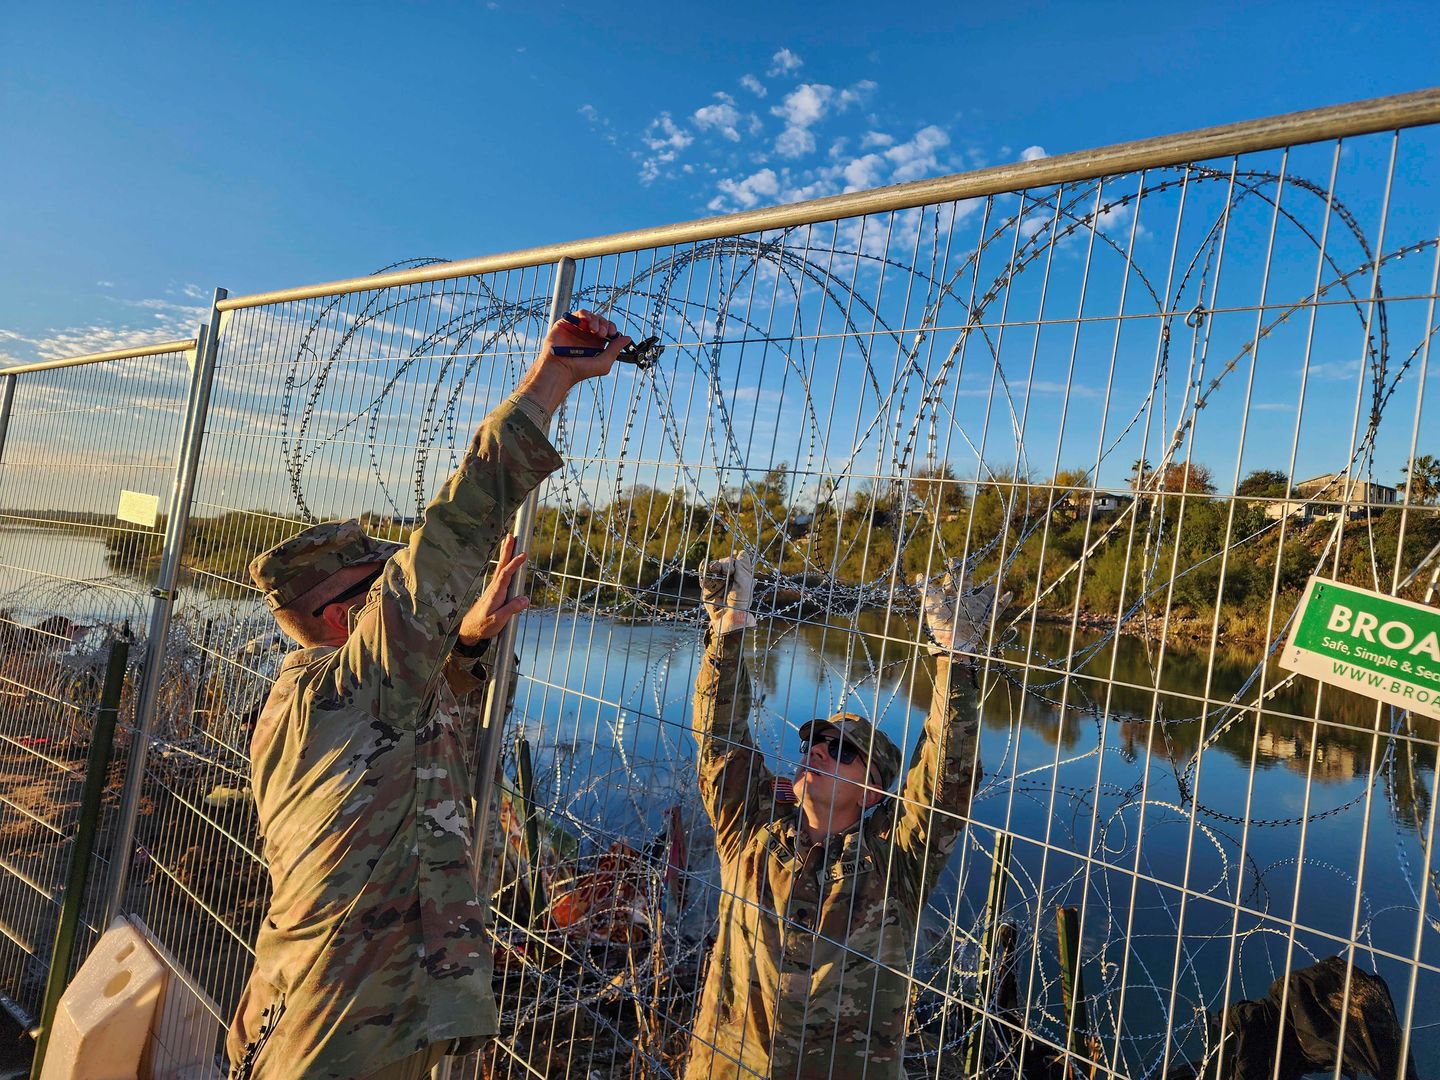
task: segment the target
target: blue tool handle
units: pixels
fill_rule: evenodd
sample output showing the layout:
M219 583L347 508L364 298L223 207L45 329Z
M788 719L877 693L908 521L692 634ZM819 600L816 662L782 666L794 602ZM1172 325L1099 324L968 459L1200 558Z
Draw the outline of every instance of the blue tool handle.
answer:
M552 345L552 351L556 356L578 358L592 358L601 355L610 342L619 337L618 333L607 338L590 331L578 317L567 312L562 319L581 333L606 344L597 347ZM652 366L660 351L654 347L658 339L651 338L639 343L632 342L615 358L620 362L643 368Z

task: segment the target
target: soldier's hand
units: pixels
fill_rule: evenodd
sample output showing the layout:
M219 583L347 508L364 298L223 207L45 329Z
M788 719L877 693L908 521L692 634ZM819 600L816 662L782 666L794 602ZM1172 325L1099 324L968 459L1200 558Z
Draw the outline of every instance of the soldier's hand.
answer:
M459 630L459 640L466 645L474 645L479 641L497 636L513 616L526 609L530 603L528 596L520 595L506 601L506 597L516 573L527 557L525 553L514 554L515 538L509 535L502 541L495 572L483 593L462 619Z
M584 309L571 313L583 323L588 333L562 319L553 324L542 343L536 359L518 387L520 391L530 395L552 413L558 410L571 389L579 382L608 374L620 353L632 340L622 334L609 341L602 353L593 357L566 357L555 353L556 346L595 347L617 331L615 325L603 317Z
M922 575L917 575L915 582L922 590L922 603L926 628L937 651L947 653L974 649L989 632L993 611L996 617L1006 609L1013 595L1008 591L997 598L997 582L972 591L968 571L956 563L942 574L938 583L932 583Z
M562 319L553 324L542 347L541 357L549 356L568 365L572 374L574 383L608 374L620 353L633 339L618 332L617 326L608 319L584 309L579 309L572 313L583 325L583 330ZM600 355L593 357L571 357L555 355L555 346L597 347L597 338L610 340Z
M702 597L714 631L720 634L755 626L756 621L750 611L754 586L754 565L752 557L746 553L706 562L701 570Z

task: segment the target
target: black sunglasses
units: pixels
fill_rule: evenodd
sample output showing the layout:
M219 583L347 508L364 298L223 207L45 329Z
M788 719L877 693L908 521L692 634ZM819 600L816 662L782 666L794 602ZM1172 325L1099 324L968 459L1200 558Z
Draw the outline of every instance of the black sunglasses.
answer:
M848 765L865 756L862 751L838 736L830 735L802 741L801 748L802 754L808 754L813 746L824 745L831 759L841 764Z
M383 563L374 572L368 575L349 589L323 603L312 612L313 617L321 617L325 609L334 604L345 603L365 595L383 572Z

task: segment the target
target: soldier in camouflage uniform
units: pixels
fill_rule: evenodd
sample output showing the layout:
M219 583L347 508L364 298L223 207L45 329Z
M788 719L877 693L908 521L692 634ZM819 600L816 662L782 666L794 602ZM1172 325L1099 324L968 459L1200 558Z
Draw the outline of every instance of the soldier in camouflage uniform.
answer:
M593 345L593 337L557 321L518 391L484 419L464 458L404 547L374 541L354 521L327 523L305 531L254 559L249 569L280 625L302 648L288 655L251 736L252 786L274 895L256 944L256 962L228 1036L233 1075L247 1077L399 1080L424 1076L447 1052L465 1052L497 1033L483 868L474 865L472 781L478 717L460 703L485 680L484 646L527 601L504 597L520 561L507 539L488 589L486 572L509 522L528 494L562 463L547 437L551 416L576 382L607 373L628 338L620 336L597 358L562 358L554 347ZM584 327L608 337L616 328L599 316L580 311Z
M924 732L899 796L881 807L900 771L901 750L864 718L844 712L800 727L802 762L793 782L797 808L777 804L775 781L750 735L751 688L742 649L754 577L745 559L727 559L705 568L704 588L711 621L695 693L693 717L701 794L714 827L721 868L719 926L691 1039L685 1080L756 1077L790 1080L902 1077L909 985L919 913L960 833L978 774L977 718L960 693L957 650L974 646L991 626L995 587L968 594L964 577L945 575L940 589L925 593L926 623L935 645L935 680Z

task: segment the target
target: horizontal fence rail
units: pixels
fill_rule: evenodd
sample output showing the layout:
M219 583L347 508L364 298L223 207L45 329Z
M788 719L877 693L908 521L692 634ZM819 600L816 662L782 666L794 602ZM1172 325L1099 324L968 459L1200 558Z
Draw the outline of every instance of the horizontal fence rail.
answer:
M658 363L583 384L556 416L550 437L565 461L526 513L530 609L516 625L514 703L467 702L466 751L483 781L500 761L481 816L501 1037L451 1076L717 1076L856 1074L1017 1077L1230 1075L1237 1045L1281 1075L1297 1063L1276 1018L1306 1016L1316 1072L1440 1070L1434 717L1290 674L1275 662L1312 574L1433 605L1440 571L1440 448L1433 433L1440 217L1426 169L1440 148L1440 93L1427 91L833 199L458 263L401 263L368 278L221 300L212 379L187 450L197 452L172 620L146 662L162 664L123 898L194 985L220 1036L242 992L269 890L249 780L249 735L289 645L247 578L249 559L315 521L355 516L385 539L407 539L488 411L516 389L559 294L665 346ZM854 865L785 847L807 786L800 725L841 711L866 718L899 749L901 777L870 816ZM734 554L754 562L756 627L742 637L746 669L709 708L702 567ZM1009 604L983 616L953 662L933 656L922 598L962 570ZM30 483L14 420L0 460L0 495L38 521L55 484ZM160 555L164 524L125 539L120 574L138 600ZM0 606L46 577L80 579L50 548L17 564ZM767 840L768 878L726 854L741 836ZM743 792L743 830L717 812L713 791ZM103 392L76 384L68 407L91 408ZM717 998L705 986L729 971L750 973ZM180 423L164 435L174 476Z
M219 305L225 311L535 266L563 258L582 259L715 239L763 229L779 229L972 198L978 198L1145 169L1418 126L1440 122L1440 88L1155 138L820 199L589 239L561 243L456 262L426 260L420 265L389 268L373 276L228 298Z

